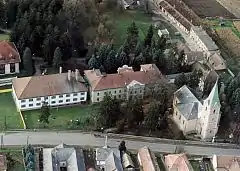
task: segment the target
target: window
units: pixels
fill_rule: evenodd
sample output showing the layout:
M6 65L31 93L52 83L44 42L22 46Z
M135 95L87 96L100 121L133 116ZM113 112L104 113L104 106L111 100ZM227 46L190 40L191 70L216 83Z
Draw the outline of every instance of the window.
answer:
M63 100L59 100L59 103L63 103Z
M42 103L37 103L36 106L40 106L41 104Z
M183 125L185 123L184 119L183 121Z
M21 108L25 108L27 106L25 105L21 105Z
M57 96L52 96L51 99L55 99L56 97Z
M97 96L99 96L99 93L97 93Z
M119 98L121 98L121 95L119 95Z
M106 93L108 92L104 92L104 95L108 94Z
M29 107L32 107L33 105L34 104L29 104Z
M40 101L42 99L39 97L35 100Z
M209 132L210 133L212 133L211 129Z
M73 101L77 101L77 98L73 98Z
M117 91L114 91L115 95Z
M33 100L34 99L29 99L29 102L32 102Z
M15 63L11 63L10 66L10 71L11 73L15 73Z
M216 110L214 108L213 112L215 115Z
M75 93L74 92L73 96L77 96L79 94Z
M59 95L59 98L63 98L63 95Z
M138 91L141 93L142 93L142 90Z
M181 114L179 117L179 120L181 120Z
M121 90L119 90L119 93L121 93Z
M84 91L83 93L82 91L81 95L85 95Z
M66 94L66 97L70 97L70 94Z
M26 100L21 100L21 104L22 103L26 102Z
M55 101L50 102L53 104L54 104L57 102Z
M136 94L137 94L137 91L133 92Z
M70 102L70 99L66 99L66 102Z
M99 98L97 98L97 101L99 101Z
M206 109L204 110L207 110L207 106Z
M176 110L176 117L178 113L177 112Z
M82 101L86 98L83 97L81 97L80 100Z
M44 97L45 100L48 100L48 97Z

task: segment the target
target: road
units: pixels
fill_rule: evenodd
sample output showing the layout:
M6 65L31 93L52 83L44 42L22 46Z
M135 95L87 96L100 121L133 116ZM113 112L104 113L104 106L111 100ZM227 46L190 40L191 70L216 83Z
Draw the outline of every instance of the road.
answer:
M28 142L29 144L36 145L57 145L63 143L70 145L89 146L104 146L105 138L101 137L96 137L92 134L82 133L78 133L56 132L17 132L15 133L3 134L3 145L24 145ZM185 152L195 155L206 155L208 156L213 154L222 155L240 155L240 149L228 149L212 147L205 147L194 145L181 145ZM144 146L148 146L152 151L156 152L175 153L176 145L164 142L162 143L157 143L145 142L130 140L125 140L127 148L132 150L136 150ZM122 139L117 139L108 139L107 145L111 147L117 147Z

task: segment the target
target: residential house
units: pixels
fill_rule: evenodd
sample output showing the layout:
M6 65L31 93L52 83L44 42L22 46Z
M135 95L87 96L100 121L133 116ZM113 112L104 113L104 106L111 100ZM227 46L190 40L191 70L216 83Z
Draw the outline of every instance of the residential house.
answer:
M114 157L119 158L117 159L121 160L120 155L120 150L119 152L118 148L111 148L105 145L105 146L100 148L96 148L96 165L100 167L100 168L104 168L106 163L106 161L110 154L113 153L114 155Z
M165 156L165 163L168 171L194 171L191 165L188 160L186 155L182 153L183 154L170 154Z
M178 90L174 93L173 106L173 118L174 122L178 125L179 129L182 130L185 135L191 133L195 133L200 136L204 140L210 140L215 137L216 133L217 133L221 114L220 113L220 107L221 107L219 98L218 89L218 77L215 71L211 71L208 75L204 83L203 95L200 97L190 88L185 85Z
M65 171L63 170L72 171L84 171L86 170L84 156L82 149L77 149L77 150L64 144L61 144L53 148L44 148L43 151L43 171Z
M16 78L13 79L12 88L12 94L16 105L19 110L28 110L37 109L41 108L43 102L49 103L47 104L52 107L84 103L87 99L87 92L88 90L83 79L80 75L78 70L72 73L69 69L68 73L63 73L48 75L34 76L30 77Z
M160 30L159 28L158 33L158 34L160 38L164 37L165 38L169 38L169 33L167 29Z
M3 154L1 154L0 157L0 171L7 171L7 160L5 155Z
M212 159L212 163L214 171L239 171L240 169L240 156L220 156L214 155Z
M147 147L143 147L138 150L138 161L140 165L141 166L143 171L157 171L161 170L159 168L153 160L155 160L155 157L153 153L151 153L151 152Z
M163 76L155 64L147 64L145 65L141 65L141 70L139 71L134 71L131 66L130 68L126 65L120 68L118 68L118 73L114 74L109 74L103 73L98 69L86 70L84 71L87 82L88 80L91 101L94 103L102 101L104 97L106 94L110 94L112 97L120 99L126 99L130 97L130 96L134 96L139 98L143 98L145 91L146 86L148 86L156 83L160 80L163 79Z
M196 43L196 47L198 47L198 50L196 51L200 51L204 52L206 57L208 57L212 54L215 53L219 53L219 49L217 45L215 43L211 38L201 26L192 26L189 35L192 40Z
M0 41L0 75L8 74L12 74L19 73L19 64L21 61L20 56L16 47L14 43L5 41Z
M112 151L106 159L105 162L104 171L123 171L122 163L121 162L121 158L118 158L113 151Z

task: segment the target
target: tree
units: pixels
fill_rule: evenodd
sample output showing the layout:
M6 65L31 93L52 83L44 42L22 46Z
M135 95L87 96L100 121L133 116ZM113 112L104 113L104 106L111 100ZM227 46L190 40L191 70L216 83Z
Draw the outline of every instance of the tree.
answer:
M49 124L49 117L51 114L50 113L50 109L48 104L46 103L48 102L43 102L41 109L41 112L39 116L39 121L43 123Z
M178 88L182 87L182 86L187 84L188 83L188 79L186 75L183 73L179 75L175 78L174 83Z
M145 124L149 130L149 134L150 136L151 132L156 130L158 126L160 120L161 118L162 120L161 115L164 111L162 104L158 102L151 102L148 109L145 119Z
M22 57L24 69L28 75L32 75L33 73L33 67L32 56L30 48L26 47L25 51L24 49L23 57Z
M14 168L15 164L16 164L15 160L14 160L12 155L9 153L6 154L7 164L7 168L9 169Z
M133 21L129 27L127 29L127 41L128 47L131 53L135 53L136 46L139 38L139 32L137 27L134 21Z
M100 102L100 105L98 110L99 114L95 117L97 117L97 125L98 129L100 127L109 128L116 125L116 123L121 115L120 104L119 100L116 99L111 97L109 94L106 94L103 99L104 100Z
M57 47L54 52L53 63L54 68L58 68L59 67L61 63L62 57L61 49L58 47Z
M188 82L188 86L194 89L196 89L199 85L200 79L202 75L202 73L203 72L194 70L189 76Z
M233 108L239 105L240 105L240 88L237 88L233 93L231 103L231 105Z
M117 132L120 133L124 132L124 126L126 125L125 120L126 119L122 119L118 121L117 121L116 125L117 129Z
M147 34L145 38L144 43L145 47L149 46L150 47L152 43L153 31L153 25L150 25L148 29Z
M156 45L157 49L161 49L162 51L166 49L167 43L167 39L164 37L160 37L162 38L158 38L157 41Z
M89 69L98 69L101 65L100 61L99 60L96 56L93 55L88 62Z

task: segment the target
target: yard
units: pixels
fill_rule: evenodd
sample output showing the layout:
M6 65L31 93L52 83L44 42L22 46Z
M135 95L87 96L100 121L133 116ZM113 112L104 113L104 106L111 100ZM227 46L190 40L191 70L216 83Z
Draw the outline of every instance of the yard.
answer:
M11 92L7 92L9 93L0 93L0 99L1 103L0 108L0 130L2 130L4 129L4 125L6 125L6 129L23 129L23 125L22 121L20 117L20 115L15 106L15 104L12 97Z
M95 110L97 106L95 105L88 105L84 106L76 106L64 108L54 108L49 110L51 114L49 118L49 122L48 126L38 122L39 116L39 115L41 111L39 110L26 111L22 112L24 117L27 128L28 129L46 128L51 129L83 129L91 128L93 121L91 117L91 113L96 112Z

